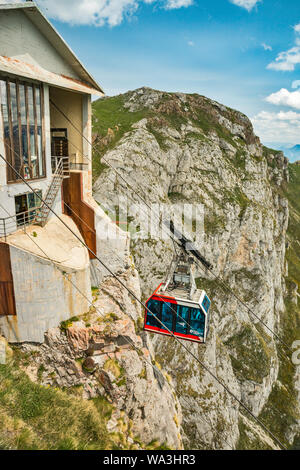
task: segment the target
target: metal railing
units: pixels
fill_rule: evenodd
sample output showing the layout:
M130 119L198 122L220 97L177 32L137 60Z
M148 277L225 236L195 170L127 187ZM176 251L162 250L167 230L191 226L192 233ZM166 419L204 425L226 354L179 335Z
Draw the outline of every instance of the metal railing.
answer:
M76 158L67 156L68 157L52 156L51 159L52 168L52 172L55 173L56 168L57 168L60 161L64 162L63 163L63 167L64 173L65 176L69 176L69 171L71 170L86 171L88 170L88 163L78 162Z
M25 229L29 225L34 224L35 220L39 206L32 208L27 211L22 212L15 215L4 218L0 218L0 239L4 238L5 242L7 240L7 236L19 229L23 227Z
M25 229L27 226L37 222L37 218L45 218L43 212L44 211L49 212L41 205L15 215L2 218L0 216L0 239L4 238L6 242L7 236L23 227ZM50 200L50 195L54 184L61 178L69 177L70 168L71 169L82 171L88 170L88 163L70 162L69 157L52 156L51 159L52 172L53 172L52 180L45 197L48 203L52 204L52 200Z
M88 163L84 163L70 162L70 170L88 171Z
M69 176L70 166L70 159L68 156L64 157L58 156L52 156L51 159L52 173L55 174L57 173L57 169L60 168L58 169L62 168L64 178Z

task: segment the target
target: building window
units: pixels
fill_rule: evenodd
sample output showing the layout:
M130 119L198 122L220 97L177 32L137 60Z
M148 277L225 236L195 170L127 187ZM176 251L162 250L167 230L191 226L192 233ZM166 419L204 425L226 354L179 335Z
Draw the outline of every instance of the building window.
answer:
M26 179L38 179L46 176L43 144L44 140L43 135L43 119L42 90L41 86L23 82L15 81L8 79L0 79L0 98L1 110L3 121L6 158L17 172L14 171L8 166L7 173L8 182L14 182L21 181L20 177L16 172Z
M36 190L38 191L23 194L15 196L15 205L17 225L18 227L26 225L33 222L37 212L37 209L41 206L42 190Z

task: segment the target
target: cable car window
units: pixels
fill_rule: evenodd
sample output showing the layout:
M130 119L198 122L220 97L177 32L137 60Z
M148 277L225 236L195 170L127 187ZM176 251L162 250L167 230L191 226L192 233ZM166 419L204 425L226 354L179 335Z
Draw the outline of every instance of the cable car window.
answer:
M169 302L162 302L162 322L166 329L173 331L173 321L174 315L176 312L176 304L172 304ZM174 314L173 310L174 308L175 312ZM162 325L161 328L163 328Z
M210 307L211 302L210 302L209 298L205 295L204 299L202 303L202 305L206 312L208 312L208 311Z
M161 311L160 313L161 307L161 302L157 300L151 299L150 299L147 304L147 308L156 316L160 319L161 317ZM146 324L150 326L161 328L161 325L157 319L148 311L147 312L147 320Z
M178 304L177 308L177 312L176 325L175 331L178 333L184 334L188 334L189 324L189 311L190 311L189 307L185 306L179 306Z
M207 329L206 334L207 336L209 332L210 320L210 314L208 311L206 319Z
M191 307L190 328L190 334L192 335L204 337L205 320L205 316L203 312L202 313L200 309L192 308Z

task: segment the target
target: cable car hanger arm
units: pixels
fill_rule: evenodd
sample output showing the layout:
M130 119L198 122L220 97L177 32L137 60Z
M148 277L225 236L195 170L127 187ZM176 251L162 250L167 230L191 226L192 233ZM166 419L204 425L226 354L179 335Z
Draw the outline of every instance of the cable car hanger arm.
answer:
M163 223L169 230L173 236L174 241L183 249L186 254L191 255L194 257L203 264L206 268L211 270L213 267L211 263L209 263L199 251L193 247L193 242L185 237L180 231L175 228L174 223L172 219L168 220L164 219Z

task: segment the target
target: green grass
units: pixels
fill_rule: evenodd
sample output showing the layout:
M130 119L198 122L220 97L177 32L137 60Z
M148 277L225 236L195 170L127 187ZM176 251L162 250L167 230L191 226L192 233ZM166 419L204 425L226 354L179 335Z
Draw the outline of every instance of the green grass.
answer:
M112 141L105 145L98 144L95 146L93 158L93 177L95 181L106 168L107 170L107 166L101 159L105 152L115 147L119 140L123 137L126 132L130 131L132 125L145 117L150 113L146 110L142 110L135 112L130 112L125 108L123 107L126 95L119 95L114 97L101 99L98 100L93 103L93 132L98 134L101 139L106 136L109 128L113 131Z
M247 426L241 417L239 420L239 440L236 447L236 450L271 450L271 447L261 441L257 435L253 431L250 427Z
M243 329L236 335L232 337L225 343L233 352L231 355L231 362L236 376L242 381L248 380L258 383L262 383L264 378L267 376L270 369L271 359L273 352L265 338L260 332L249 326L245 325Z
M0 449L37 450L70 450L109 449L116 448L116 444L107 432L105 424L110 415L111 407L104 398L92 401L87 401L58 389L44 387L32 382L24 372L19 369L17 361L9 353L7 365L0 365Z
M70 327L72 326L73 322L76 322L80 320L79 317L75 316L71 318L61 322L60 326L61 330L66 330Z

